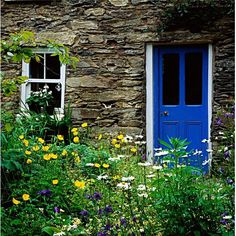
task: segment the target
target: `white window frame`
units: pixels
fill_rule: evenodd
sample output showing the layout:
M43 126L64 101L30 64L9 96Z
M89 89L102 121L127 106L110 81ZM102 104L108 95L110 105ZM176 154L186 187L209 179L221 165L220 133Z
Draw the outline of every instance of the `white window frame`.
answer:
M26 102L26 99L30 96L31 88L30 83L49 83L47 84L54 83L60 83L61 85L61 107L58 108L58 113L63 114L64 114L65 94L65 90L66 70L66 65L61 63L60 64L60 79L47 79L45 78L46 74L46 68L44 64L44 78L42 79L33 79L29 78L30 69L29 67L29 63L22 61L22 76L27 76L28 78L25 83L22 84L20 89L21 95L21 100L20 105L21 109L29 108ZM36 49L38 50L33 49L33 52L39 54L45 54L43 55L49 54L53 54L54 52L53 50L47 49Z

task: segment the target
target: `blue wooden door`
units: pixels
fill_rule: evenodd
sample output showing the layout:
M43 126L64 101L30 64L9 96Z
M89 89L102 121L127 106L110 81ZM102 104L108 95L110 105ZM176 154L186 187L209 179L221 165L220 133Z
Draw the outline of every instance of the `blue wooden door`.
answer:
M159 146L159 139L167 141L171 137L184 139L185 137L190 143L189 150L197 150L202 152L201 156L197 155L191 156L190 161L192 165L200 167L207 171L208 165L202 165L202 162L207 161L208 157L207 148L207 144L201 141L208 138L208 55L207 46L186 47L176 47L154 47L154 117L154 148Z

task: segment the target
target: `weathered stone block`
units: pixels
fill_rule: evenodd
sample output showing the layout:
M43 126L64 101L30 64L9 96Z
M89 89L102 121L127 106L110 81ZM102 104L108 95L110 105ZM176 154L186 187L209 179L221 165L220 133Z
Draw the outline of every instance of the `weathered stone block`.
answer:
M90 16L90 15L99 16L104 15L105 11L105 9L103 8L90 8L84 11L84 13L85 15Z
M109 88L109 80L107 80L103 78L98 78L95 76L82 76L80 77L71 77L67 79L67 85L70 87L79 87L96 88Z
M61 43L67 45L73 45L74 41L76 37L76 35L71 31L67 31L65 32L42 32L38 33L36 37L40 40L51 39L57 42L57 43Z
M128 4L128 0L109 0L110 3L115 6L126 6Z
M74 20L70 22L70 27L71 25L72 30L94 30L98 29L98 23L95 21L84 21L78 20Z

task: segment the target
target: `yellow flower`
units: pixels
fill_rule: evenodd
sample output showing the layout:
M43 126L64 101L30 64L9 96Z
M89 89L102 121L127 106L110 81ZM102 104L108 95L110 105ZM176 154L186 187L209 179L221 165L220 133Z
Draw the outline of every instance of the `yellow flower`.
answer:
M29 145L29 141L25 139L24 138L23 143L26 147L27 146Z
M77 136L73 138L73 142L75 143L79 143L79 137Z
M80 181L76 180L74 183L75 186L82 189L85 187L85 182L84 181Z
M102 138L102 134L99 134L98 139L99 140L103 139Z
M59 181L57 180L59 179L54 179L53 181L52 179L52 184L55 185L57 185Z
M72 128L71 131L73 133L78 131L78 128Z
M24 135L20 135L19 138L21 140L25 139L24 138Z
M12 200L13 204L17 205L20 204L20 201L16 200L18 199L13 198Z
M87 123L83 123L81 126L83 128L85 128L89 125Z
M38 142L40 142L42 144L45 142L44 139L40 138L38 138Z
M121 140L125 137L121 134L116 137L120 140Z
M100 168L101 165L97 163L96 163L93 165L97 168Z
M117 142L117 139L112 139L112 142L111 142L114 146Z
M164 163L163 166L165 168L167 168L168 167L166 163Z
M73 132L73 136L77 136L79 134L77 130L76 132Z
M76 163L80 163L80 158L78 157L76 157L75 160Z
M27 164L31 164L32 162L32 160L31 159L27 159L26 162Z
M58 157L58 155L56 154L51 153L49 154L52 159L57 159Z
M109 164L103 164L102 166L105 168L109 168Z
M57 139L60 141L63 141L64 139L63 135L57 135Z
M63 150L61 155L64 156L68 155L67 154L67 151L65 150Z
M43 159L48 161L48 160L52 159L51 158L50 154L45 154L43 157Z
M120 179L122 177L118 175L111 177L115 180Z
M87 182L90 183L94 183L96 181L93 179L88 179Z
M133 149L132 147L130 151L134 153L138 151L137 150L134 146Z
M28 201L30 199L30 195L28 194L23 194L22 197L24 201Z
M26 155L30 155L31 153L31 151L26 150L25 153Z
M81 224L81 220L78 218L73 218L73 224L77 225Z
M115 144L115 146L114 144L115 148L119 149L120 148L120 144Z
M38 145L37 145L33 147L32 146L33 151L38 151L40 149Z
M42 150L44 151L48 151L50 147L48 146L42 146Z

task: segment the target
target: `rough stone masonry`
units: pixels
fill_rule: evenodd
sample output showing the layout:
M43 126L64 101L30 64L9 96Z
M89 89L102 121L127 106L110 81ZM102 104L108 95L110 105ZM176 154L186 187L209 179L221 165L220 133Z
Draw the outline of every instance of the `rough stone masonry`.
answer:
M123 130L133 133L145 133L146 80L145 73L145 43L164 43L171 44L175 43L184 44L211 43L213 47L214 64L213 69L213 113L232 96L234 96L234 19L227 16L221 17L205 25L200 25L200 29L196 31L178 25L170 30L158 34L158 29L161 24L161 15L172 2L165 0L156 1L152 0L76 0L60 1L56 0L48 1L11 1L2 1L2 36L24 29L35 32L39 38L51 38L68 46L75 56L80 56L80 62L77 69L67 68L66 91L66 101L70 101L73 108L73 119L76 124L85 121L110 129ZM2 66L11 74L17 73L14 69L15 65ZM15 97L11 104L17 107L19 103L19 98ZM17 74L20 74L20 65L18 68Z

